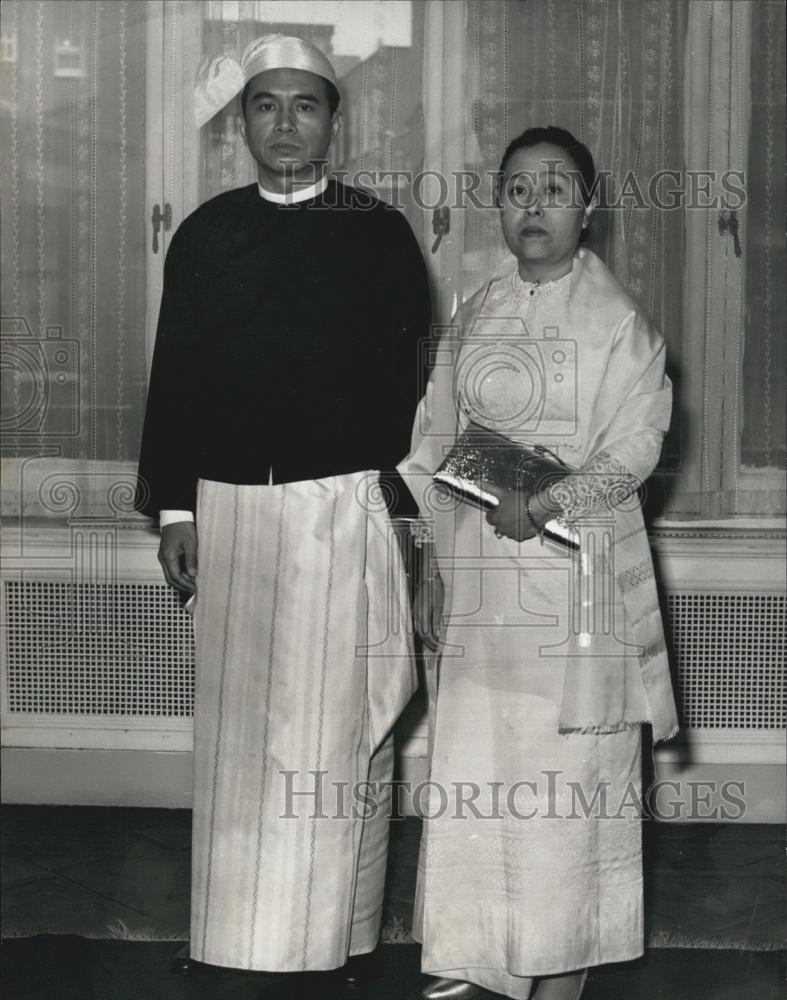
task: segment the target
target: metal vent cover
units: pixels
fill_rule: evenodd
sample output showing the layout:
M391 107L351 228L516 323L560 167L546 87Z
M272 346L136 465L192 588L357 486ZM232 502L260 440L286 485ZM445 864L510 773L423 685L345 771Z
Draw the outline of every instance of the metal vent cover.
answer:
M194 680L194 653L191 620L167 585L148 583L80 584L53 581L7 580L5 584L5 660L7 713L187 718L193 714ZM722 593L674 592L667 595L668 628L671 635L672 659L676 667L683 725L692 729L783 729L787 723L784 694L787 603L783 595L767 593Z
M187 717L193 714L194 682L194 653L191 620L169 586L149 583L77 584L65 582L8 580L5 585L7 712L106 716Z
M784 728L787 723L785 708L785 661L787 622L787 600L784 595L765 593L674 593L667 594L667 615L674 665L677 670L682 722L687 728L772 730Z

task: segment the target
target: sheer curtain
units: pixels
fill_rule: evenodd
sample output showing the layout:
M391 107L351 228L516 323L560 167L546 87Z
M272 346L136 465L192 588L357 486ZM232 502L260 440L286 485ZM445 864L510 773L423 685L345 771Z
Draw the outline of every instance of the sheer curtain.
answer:
M639 3L580 0L576 2L536 0L526 3L470 0L467 21L468 71L464 82L466 115L465 169L487 173L496 171L507 143L527 127L554 124L568 129L591 149L598 170L607 175L606 204L594 213L588 246L599 254L652 318L667 340L674 376L680 370L682 326L682 288L685 272L682 211L664 211L652 205L652 188L660 170L682 171L682 78L687 6L679 0L649 0ZM489 270L491 260L504 251L497 213L470 206L465 224L463 297L473 293ZM661 466L674 469L680 461L681 422L678 408Z
M0 143L5 161L0 184L2 201L3 375L2 422L5 456L50 456L69 460L134 461L138 452L145 394L145 214L144 209L145 5L127 2L100 3L93 0L4 1L0 55Z
M787 153L785 144L785 4L768 0L752 6L751 114L747 185L745 336L743 359L743 408L741 450L741 466L746 470L783 470L786 464L785 433L785 371L787 367L785 308L785 194L784 169Z
M472 173L495 172L507 142L527 125L558 123L585 141L608 180L604 207L595 213L590 242L654 319L667 341L677 404L661 467L677 483L687 469L686 442L699 440L720 455L733 435L728 483L732 498L719 508L723 514L783 512L785 455L784 334L784 4L770 0L751 5L751 111L746 210L740 213L745 275L745 330L740 346L740 394L711 377L709 390L726 404L722 431L685 418L689 348L703 332L686 328L683 288L703 262L686 259L683 209L654 206L654 196L684 195L683 122L687 11L697 9L679 0L470 0L428 4L420 0L186 0L160 9L189 14L195 57L162 50L166 102L189 101L198 53L240 55L250 38L267 31L301 34L323 48L337 66L345 121L331 160L335 172L371 171L365 181L403 208L419 241L431 228L432 214L417 203L407 177L379 177L379 171L428 171L425 151L454 144L454 117L434 115L433 68L460 62L461 140L456 166ZM134 470L144 409L147 228L145 138L156 122L145 123L147 4L128 0L5 0L0 43L0 132L5 168L2 173L2 422L4 453L38 470L31 480L4 486L4 511L13 514L38 497L49 466L71 462L92 475L103 464ZM234 105L197 133L186 123L166 156L175 165L199 146L199 182L184 197L182 177L172 168L174 216L206 198L254 179L254 168L238 134ZM463 226L455 225L432 262L463 232L454 285L467 299L502 252L497 212L464 200ZM458 11L458 51L437 51L430 25ZM46 515L65 516L75 508L42 500ZM714 52L714 59L750 58L732 45ZM703 496L678 516L706 509ZM703 483L697 489L719 493L720 483ZM666 170L677 172L654 188L653 181Z

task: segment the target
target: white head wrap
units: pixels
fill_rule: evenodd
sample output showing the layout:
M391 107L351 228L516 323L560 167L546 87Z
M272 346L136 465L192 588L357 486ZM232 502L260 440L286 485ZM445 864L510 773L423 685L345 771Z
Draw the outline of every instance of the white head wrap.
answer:
M303 70L316 74L336 86L336 77L334 69L327 57L314 45L299 37L276 34L269 34L260 37L251 42L244 51L239 64L228 56L220 56L202 64L198 70L194 93L194 109L196 125L200 128L242 91L246 83L258 74L266 70L287 68Z

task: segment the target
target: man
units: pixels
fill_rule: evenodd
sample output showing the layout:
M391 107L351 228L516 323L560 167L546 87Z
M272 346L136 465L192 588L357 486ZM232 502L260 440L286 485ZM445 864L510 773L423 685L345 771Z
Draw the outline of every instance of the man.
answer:
M141 452L137 509L161 520L160 560L169 583L195 594L196 686L191 958L211 964L283 972L332 969L377 947L387 848L386 793L367 789L362 804L352 801L353 786L390 779L392 764L391 726L415 689L401 563L382 498L409 497L393 467L408 449L411 419L418 397L418 343L428 333L429 305L423 260L405 218L373 198L326 177L326 153L341 124L333 67L319 50L299 38L269 35L252 42L238 67L224 61L200 95L216 111L242 86L242 133L258 168L258 184L221 194L196 210L175 232L165 265L165 280Z

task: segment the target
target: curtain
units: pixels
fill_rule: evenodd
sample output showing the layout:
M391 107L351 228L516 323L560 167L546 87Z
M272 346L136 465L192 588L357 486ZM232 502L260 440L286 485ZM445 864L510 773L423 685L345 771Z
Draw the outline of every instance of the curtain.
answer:
M2 424L5 456L45 456L76 461L82 469L136 461L144 409L147 224L145 198L146 4L124 0L5 0L0 47L0 138L5 159L0 184L2 203ZM660 468L677 483L685 465L684 443L707 431L683 417L681 377L693 331L683 328L683 288L689 266L684 249L684 211L654 205L654 194L682 194L683 90L687 9L683 0L469 0L462 8L465 17L462 132L465 170L492 177L508 141L528 125L561 124L587 143L608 181L589 241L648 312L666 338L677 403ZM270 2L189 0L178 9L197 13L204 57L226 52L238 58L250 39L267 31L301 34L323 48L337 66L344 119L330 165L338 174L369 170L376 193L403 208L419 241L427 227L408 178L380 178L379 171L419 173L425 161L424 91L436 55L426 47L426 4L418 0L335 0ZM729 402L740 410L734 454L746 479L730 512L771 513L783 508L784 488L751 480L785 468L784 207L784 4L770 0L752 5L751 111L746 210L741 215L746 289L741 398ZM253 180L256 172L237 130L235 105L217 116L198 137L188 131L181 142L201 142L198 201ZM480 208L464 200L461 293L467 299L503 252L497 212L489 210L489 189ZM176 80L174 59L165 79L174 92L189 95L196 66ZM678 171L678 180L652 185L664 170Z
M664 211L654 204L654 183L663 198L674 181L657 181L660 170L682 171L682 78L687 6L679 0L647 0L638 4L619 0L532 0L526 3L470 0L467 27L468 71L465 80L466 133L465 168L489 176L497 169L507 143L527 127L552 124L566 128L590 148L597 168L607 179L600 210L594 212L588 246L600 255L651 317L667 341L674 376L680 369L682 324L682 286L685 270L682 211ZM497 212L469 206L465 226L464 298L477 288L503 248ZM678 407L662 457L662 468L673 469L680 465L681 413Z
M785 330L785 202L784 169L787 153L785 142L785 9L783 2L769 0L752 6L751 110L747 180L746 236L745 243L746 265L745 336L743 360L743 420L740 458L742 470L784 470L786 465L785 430L787 403L785 397L785 372L787 365Z
M4 157L0 194L2 198L3 378L2 420L5 456L49 456L70 459L125 461L137 459L145 395L145 214L144 210L145 4L86 0L4 1L0 58L0 142Z

